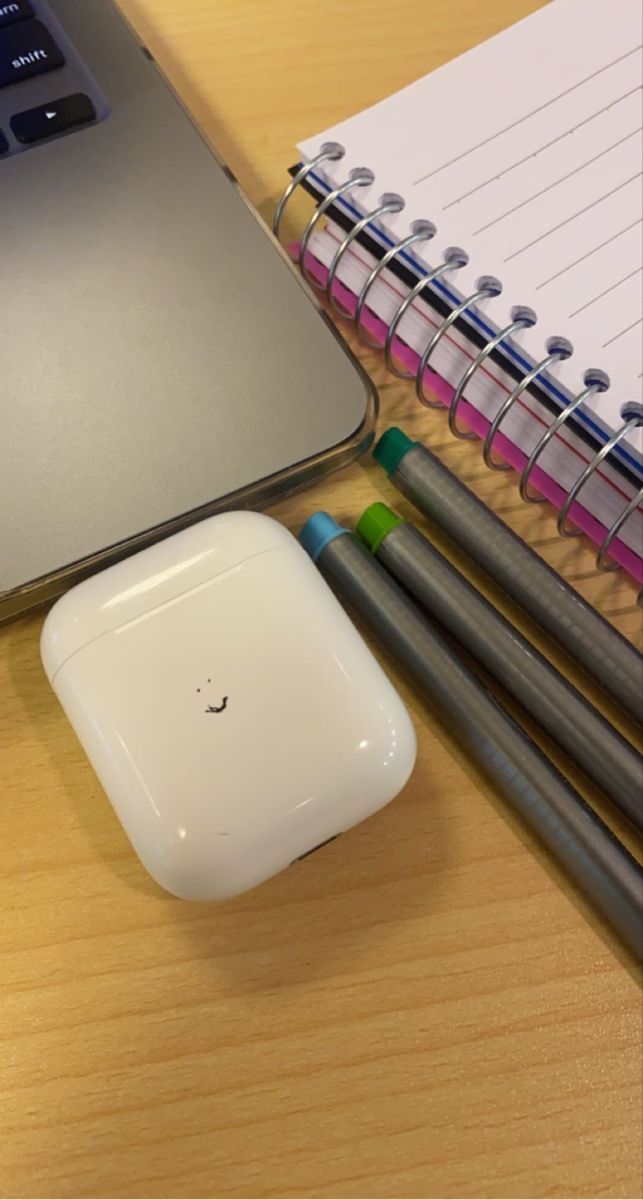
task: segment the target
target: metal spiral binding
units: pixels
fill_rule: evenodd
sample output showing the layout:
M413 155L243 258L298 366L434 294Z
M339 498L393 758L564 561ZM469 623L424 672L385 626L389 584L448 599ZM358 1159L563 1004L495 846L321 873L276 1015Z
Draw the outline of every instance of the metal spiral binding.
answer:
M356 334L360 341L371 348L380 348L382 344L366 337L362 323L363 312L370 289L391 261L412 245L423 241L427 241L435 236L436 228L431 221L415 221L412 232L408 236L392 246L374 267L368 276L359 294L353 319ZM418 294L427 283L425 274L412 291L412 299Z
M433 401L428 398L424 389L424 375L432 355L440 342L457 319L482 299L490 298L500 294L500 286L491 281L480 287L456 306L435 332L426 347L420 359L415 378L417 399L426 407L433 408L443 408L442 403Z
M393 343L402 319L426 287L449 271L463 267L468 260L463 251L451 251L436 268L426 270L400 303L388 327L384 344L371 340L365 333L363 317L370 291L384 270L410 246L433 239L437 227L429 220L414 222L410 233L387 250L369 273L359 293L352 318L356 335L362 343L372 348L383 348L387 369L400 379L414 379L417 398L424 407L442 409L442 401L432 401L425 391L424 376L435 350L456 321L481 301L499 296L502 289L500 282L491 278L480 281L476 290L455 306L432 335L421 356L415 372L406 371L394 363ZM403 198L392 194L383 197L379 206L355 222L338 247L329 267L326 283L321 286L310 276L305 260L311 238L322 216L350 189L372 185L374 174L364 168L357 170L320 200L302 235L300 243L300 267L306 281L319 290L325 290L330 305L342 317L351 317L337 302L332 293L341 261L353 243L368 226L384 215L401 211L404 206ZM511 464L493 459L493 442L509 412L528 388L548 371L549 367L571 356L572 346L561 338L558 345L522 377L493 418L483 444L483 458L486 466L494 470L510 470ZM457 414L467 386L489 355L516 332L535 323L535 315L524 309L504 328L488 340L459 380L448 413L449 427L454 436L469 440L478 435L458 427ZM531 503L543 503L546 498L529 490L530 478L543 452L574 412L595 393L606 390L606 383L600 378L590 380L548 427L532 451L520 475L519 488L521 499ZM572 486L558 515L558 531L564 536L575 536L582 531L568 527L569 513L580 492L611 452L642 421L639 416L627 420L602 447ZM339 143L325 143L317 155L298 169L281 196L273 217L273 233L278 237L285 210L294 192L322 162L340 160L346 152ZM609 560L612 545L625 524L643 502L642 487L630 500L608 530L596 554L596 567L603 572L618 570L620 564ZM642 588L637 601L643 603Z
M392 348L399 324L415 299L424 288L450 270L455 269L461 264L446 257L437 267L424 274L417 282L399 306L388 328L384 344L384 354L386 366L390 372L399 378L414 378L414 372L407 372L397 367L394 362Z
M317 206L302 235L300 246L300 267L302 274L309 285L319 290L323 290L324 285L318 284L309 273L306 263L306 256L310 239L319 221L326 211L342 196L354 188L372 185L373 173L364 169L351 174L348 179L329 193Z
M404 202L401 197L392 194L382 198L382 203L375 209L356 222L352 229L344 238L338 247L329 266L325 290L329 304L338 315L345 317L351 317L350 312L342 309L333 295L333 288L338 269L345 254L359 234L375 221L386 214L399 213L404 208Z
M530 477L538 459L546 447L558 431L577 408L596 392L604 389L602 383L592 382L581 391L565 408L548 428L534 448L521 474L519 484L520 497L526 502L535 503L545 502L546 498L540 495L530 494L528 489Z
M571 353L571 346L567 349L562 345L550 353L526 374L506 399L491 423L483 445L483 459L486 466L493 470L504 471L511 469L511 464L503 460L498 461L493 459L492 452L494 439L508 413L526 389L542 374L556 362L569 357Z
M604 572L610 572L619 569L619 563L607 561L611 546L621 529L630 517L643 502L643 487L632 498L616 519L609 530L599 548L596 560L598 569ZM642 588L637 599L640 604L643 599L643 589Z
M603 446L593 459L583 471L569 491L564 503L559 512L557 520L557 528L560 535L568 537L579 535L582 531L576 528L567 526L567 519L572 505L577 499L579 494L595 472L614 447L620 443L632 430L641 424L640 418L636 417L626 421L620 428Z
M293 194L315 168L325 161L337 161L344 156L345 150L339 143L328 142L322 146L320 152L298 170L285 189L276 207L273 218L272 230L275 237L279 238L281 223L286 208Z
M535 314L530 312L515 318L508 325L487 341L483 348L468 366L458 383L448 413L448 421L450 432L456 437L466 440L476 439L478 435L474 432L460 429L457 424L457 412L465 390L468 384L476 372L495 348L520 329L531 327L535 322Z

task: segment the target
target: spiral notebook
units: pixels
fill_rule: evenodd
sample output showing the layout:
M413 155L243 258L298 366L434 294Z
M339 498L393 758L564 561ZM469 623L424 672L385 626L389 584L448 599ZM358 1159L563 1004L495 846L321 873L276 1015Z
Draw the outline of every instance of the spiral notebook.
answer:
M384 345L388 366L395 374L413 376L419 400L429 406L446 405L453 435L482 438L485 460L491 468L519 470L524 499L549 498L558 508L561 534L584 530L599 547L599 566L623 565L639 582L643 581L642 229L643 213L642 65L643 15L637 0L554 0L524 20L373 107L299 144L301 159L277 212L277 231L290 195L301 185L318 201L301 241L301 268L311 284L325 287L335 310L352 318L362 341Z

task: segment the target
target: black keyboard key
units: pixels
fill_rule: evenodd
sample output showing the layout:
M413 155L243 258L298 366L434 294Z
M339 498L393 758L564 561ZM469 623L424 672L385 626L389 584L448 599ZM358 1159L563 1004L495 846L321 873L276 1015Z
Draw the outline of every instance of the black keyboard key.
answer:
M7 152L9 148L7 140L0 129L0 157Z
M64 66L65 59L50 33L40 21L34 19L12 25L5 29L0 29L0 89L13 85L30 78L50 72Z
M60 134L74 127L94 121L97 113L92 102L85 94L75 94L45 105L39 106L15 115L11 120L11 127L17 139L23 144L27 144Z
M30 0L15 0L11 3L4 3L0 0L0 29L8 25L34 16L34 11Z

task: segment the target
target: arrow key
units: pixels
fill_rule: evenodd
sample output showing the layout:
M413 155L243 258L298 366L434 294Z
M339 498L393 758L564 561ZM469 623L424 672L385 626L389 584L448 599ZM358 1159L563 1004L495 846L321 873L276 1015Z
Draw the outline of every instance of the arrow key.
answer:
M96 112L93 104L89 97L83 94L74 94L51 103L39 106L20 113L11 118L11 128L18 141L25 145L58 135L75 127L89 123L96 119Z

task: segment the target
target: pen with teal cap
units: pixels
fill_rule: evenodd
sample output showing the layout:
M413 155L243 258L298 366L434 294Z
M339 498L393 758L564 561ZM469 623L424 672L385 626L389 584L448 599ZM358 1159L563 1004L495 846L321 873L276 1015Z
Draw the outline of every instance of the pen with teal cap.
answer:
M334 590L367 622L376 637L395 657L464 748L492 780L501 793L610 924L637 958L643 957L643 873L637 862L527 735L510 718L406 594L356 537L339 525L325 512L311 517L300 533L300 540Z
M476 562L636 720L643 723L643 658L634 647L512 531L421 443L412 441L399 428L393 427L384 434L374 449L374 458L387 472L395 486L425 515L432 519Z
M357 525L357 533L395 579L479 662L572 759L639 831L643 830L643 759L624 737L446 560L412 524L403 520L384 504L376 502L365 511Z

